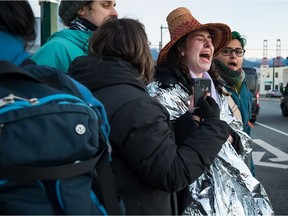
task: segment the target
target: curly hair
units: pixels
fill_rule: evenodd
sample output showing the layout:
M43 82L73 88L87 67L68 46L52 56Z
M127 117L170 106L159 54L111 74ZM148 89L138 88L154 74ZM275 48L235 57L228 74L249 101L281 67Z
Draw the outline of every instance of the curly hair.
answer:
M235 39L239 40L239 41L241 44L242 49L244 49L245 45L246 47L247 42L245 38L241 36L239 32L235 31L232 31L232 38L230 39Z

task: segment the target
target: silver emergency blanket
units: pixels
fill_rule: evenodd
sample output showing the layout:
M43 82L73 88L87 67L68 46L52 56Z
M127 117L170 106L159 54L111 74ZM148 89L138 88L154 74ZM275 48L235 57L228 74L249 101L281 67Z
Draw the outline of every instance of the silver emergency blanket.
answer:
M209 215L214 216L233 215L238 216L243 215L274 215L271 204L265 190L259 181L252 176L250 170L240 158L230 143L226 142L210 167L200 178L189 186L189 190L193 200L189 206L184 210L183 215Z
M218 95L221 113L220 118L225 121L237 132L241 139L242 147L241 152L238 154L229 141L225 142L221 150L208 170L204 173L194 182L189 187L189 191L193 201L184 210L183 215L201 215L222 216L227 215L231 216L252 215L274 215L271 203L264 188L258 180L252 176L251 172L247 166L250 164L250 158L252 150L251 146L252 138L242 131L243 125L241 121L237 120L229 110L227 97ZM178 118L188 110L189 102L189 95L183 90L182 86L177 84L165 89L160 88L161 83L157 82L152 82L147 87L149 94L158 100L161 104L165 106L170 114L171 120Z

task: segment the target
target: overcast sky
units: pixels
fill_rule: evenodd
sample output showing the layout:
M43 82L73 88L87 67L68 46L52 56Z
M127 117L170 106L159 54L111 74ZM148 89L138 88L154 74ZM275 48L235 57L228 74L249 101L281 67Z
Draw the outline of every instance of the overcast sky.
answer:
M232 30L236 30L245 36L247 40L246 52L245 56L248 58L253 57L263 57L263 42L266 38L268 42L268 58L276 57L276 43L277 39L281 39L281 56L285 58L288 56L288 0L277 1L269 0L226 0L222 1L194 0L116 0L119 17L126 17L138 19L144 24L150 41L153 47L158 48L161 37L161 33L160 26L167 27L166 18L169 13L174 9L181 6L189 8L194 17L201 23L220 22L227 24ZM170 40L169 32L164 28L162 32L163 46ZM30 0L34 6L35 13L38 17L40 15L38 1L36 0Z

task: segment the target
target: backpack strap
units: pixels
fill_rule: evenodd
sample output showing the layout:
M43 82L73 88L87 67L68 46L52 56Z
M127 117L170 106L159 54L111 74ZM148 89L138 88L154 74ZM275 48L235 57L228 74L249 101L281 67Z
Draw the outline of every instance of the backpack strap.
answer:
M102 131L104 134L105 139L108 145L109 152L111 152L111 147L108 141L108 136L110 132L110 128L106 112L103 104L93 96L93 95L89 90L88 88L87 88L76 80L69 77L70 79L78 89L80 92L84 101L91 105L94 110L96 107L96 111L99 116L101 116L102 123L101 125Z
M94 169L95 165L97 162L99 158L98 154L97 156L89 160L77 163L72 163L58 166L48 167L27 167L17 166L19 167L14 166L0 167L0 179L24 180L53 180L57 179L68 178L89 172Z
M241 113L237 105L234 101L231 96L228 96L228 103L229 107L231 110L233 114L236 118L242 122L242 118Z
M112 172L111 165L108 161L111 161L111 154L112 148L109 142L109 137L110 127L108 121L107 115L103 104L93 96L93 94L87 88L77 81L69 77L74 84L75 84L81 93L84 100L91 105L91 106L102 119L100 127L101 128L100 133L100 138L104 147L105 151L100 159L96 165L96 169L94 170L94 174L96 178L93 177L92 188L96 193L99 192L102 199L105 207L109 215L120 215L120 209L115 182L114 180L114 176Z

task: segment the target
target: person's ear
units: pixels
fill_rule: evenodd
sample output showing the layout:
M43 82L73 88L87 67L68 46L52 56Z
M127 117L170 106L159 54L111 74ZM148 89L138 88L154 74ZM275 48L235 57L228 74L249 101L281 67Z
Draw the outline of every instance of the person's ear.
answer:
M178 48L178 50L181 56L183 57L185 54L183 48Z
M87 12L86 13L86 8L85 7L81 7L78 11L77 14L77 16L82 17L86 16Z

